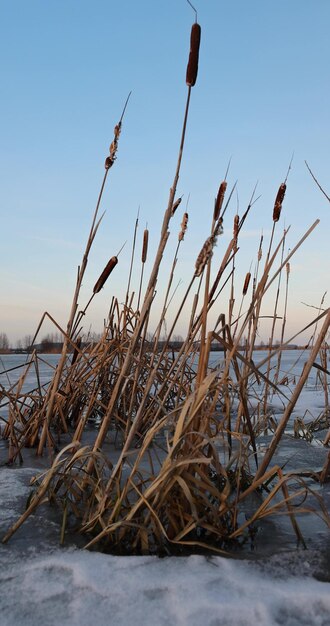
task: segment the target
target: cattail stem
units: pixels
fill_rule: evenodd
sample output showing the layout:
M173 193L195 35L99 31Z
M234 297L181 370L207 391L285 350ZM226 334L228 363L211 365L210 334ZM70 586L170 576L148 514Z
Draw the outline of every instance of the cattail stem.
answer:
M282 346L284 342L284 337L286 321L288 298L289 277L290 275L290 265L288 262L286 265L286 281L285 298L283 318L282 324L281 333L280 345ZM281 361L282 355L282 350L279 350L276 371L274 379L274 384L277 386L280 372Z
M90 231L82 261L78 274L67 327L67 331L64 339L62 351L59 363L58 362L56 373L52 381L49 400L48 402L37 453L41 455L46 441L49 424L54 410L56 394L58 389L67 355L69 344L68 338L71 337L78 305L78 299L83 279L88 262L89 253L91 248L102 217L97 223L97 218L109 169L106 167L97 202L93 217ZM127 104L127 98L120 122L120 127ZM116 132L116 126L115 129L115 138L117 141Z
M130 348L127 353L119 375L112 393L110 401L100 429L94 445L94 451L101 447L108 430L109 424L113 410L116 404L124 381L130 366L133 354L144 325L145 320L154 297L154 291L161 263L168 238L168 228L171 217L180 171L183 153L187 124L191 93L191 87L189 85L186 104L177 164L172 187L170 191L168 205L164 215L159 244L154 263L150 276L143 303L139 320L131 338ZM138 423L134 422L117 463L112 473L112 480L114 479L119 469L121 463L127 451L134 436L134 428L138 428ZM91 461L87 468L87 472L91 471L93 466Z
M202 314L201 336L200 339L200 352L196 382L196 388L200 385L203 379L205 378L207 369L207 360L205 340L206 340L207 315L208 311L209 295L210 278L211 268L211 258L209 258L207 265L207 269L206 274L204 290L204 302ZM198 430L198 425L197 423L194 425L196 430Z
M274 308L271 332L269 340L269 353L271 352L274 340L275 329L277 318L277 313L280 291L281 284L282 270L278 276L278 282ZM264 395L263 412L266 420L267 411L267 407L269 386L267 382L264 389ZM283 264L284 250L286 238L286 232L284 229L284 234L282 242L281 267ZM269 379L271 361L269 357L267 365L267 379Z
M135 224L132 249L130 267L128 281L126 296L125 303L126 301L126 307L128 302L129 296L130 287L132 272L134 261L136 242L137 233L139 218L139 210L138 213L135 223Z

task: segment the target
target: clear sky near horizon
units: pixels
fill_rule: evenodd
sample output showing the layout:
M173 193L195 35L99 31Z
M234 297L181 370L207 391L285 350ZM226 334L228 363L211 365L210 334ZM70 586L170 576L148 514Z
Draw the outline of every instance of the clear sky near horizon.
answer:
M174 174L186 95L185 75L194 13L185 0L96 0L0 1L1 98L0 199L1 226L0 303L0 332L6 332L12 344L28 333L32 335L45 309L63 326L67 320L76 279L104 171L104 161L128 92L133 91L124 119L117 160L109 175L101 209L106 213L95 240L81 293L80 306L84 306L105 263L128 241L117 266L100 294L95 298L85 324L99 332L113 294L124 300L135 217L140 206L139 255L144 224L150 229L150 248L145 277L158 242L160 228ZM256 257L261 230L269 238L274 200L279 185L284 179L293 151L294 157L277 237L291 224L285 249L292 248L317 217L322 221L292 260L289 296L288 337L318 314L303 302L317 307L328 285L330 206L313 181L304 164L306 159L325 190L329 193L329 116L330 2L326 0L279 0L272 2L257 0L194 0L202 30L198 79L192 93L185 149L177 194L185 197L171 225L172 240L162 268L158 291L163 289L189 193L189 227L179 260L174 285L181 279L176 296L179 300L192 274L197 255L209 232L214 199L230 158L229 187L239 181L214 257L214 269L228 244L235 212L243 214L257 180L257 200L245 225L237 260L237 299L238 303L245 274ZM215 313L228 311L226 301L219 299ZM187 311L176 329L183 335ZM137 290L140 270L136 266L134 281ZM273 304L270 298L264 314L271 314ZM40 336L53 329L47 324Z

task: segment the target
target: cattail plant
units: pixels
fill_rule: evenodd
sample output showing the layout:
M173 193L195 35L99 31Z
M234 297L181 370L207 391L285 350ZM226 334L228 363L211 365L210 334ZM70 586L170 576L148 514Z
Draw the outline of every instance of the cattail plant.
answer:
M283 200L284 200L286 189L286 183L282 183L280 186L275 200L273 212L273 221L275 222L279 221L281 213Z
M242 296L239 310L237 316L235 327L233 334L233 338L234 340L237 331L242 309L244 297L246 296L249 287L251 276L251 272L247 272L244 282L242 292Z
M236 214L234 218L233 233L233 237L235 244L235 250L237 249L237 245L239 229L239 215Z
M180 197L173 203L172 210L172 215L173 217L182 200L182 197Z
M244 283L242 293L243 296L245 296L248 290L250 282L251 276L251 272L247 272Z
M190 46L190 50L189 57L186 74L186 84L190 87L194 86L196 82L197 78L198 71L199 51L201 35L201 27L197 22L193 24L191 31Z
M141 269L140 285L139 287L138 302L137 307L139 311L141 293L143 280L144 269L147 258L149 234L147 227L144 231L143 240L142 252L141 257L142 268Z
M51 385L50 398L44 418L43 423L42 431L38 448L38 454L41 455L48 435L49 435L48 425L50 422L53 414L56 401L56 394L58 390L67 355L70 339L75 332L77 327L77 316L79 321L80 313L77 314L78 305L78 300L83 279L87 266L90 251L102 218L97 221L100 206L109 169L113 164L115 159L119 136L123 119L131 92L127 98L119 121L114 130L114 140L115 144L110 146L110 151L109 162L105 161L105 170L93 217L91 226L81 265L78 269L76 284L73 297L65 336L60 360L54 377Z
M292 471L286 478L278 466L268 467L309 373L306 369L285 411L272 442L256 474L251 466L251 448L257 465L256 439L260 430L260 421L249 395L255 398L260 380L265 381L263 362L255 365L251 352L255 334L243 356L240 350L244 333L253 326L256 333L262 297L285 268L289 277L289 259L316 225L312 226L285 260L281 257L280 268L271 275L272 268L285 236L265 265L264 273L258 283L256 270L250 306L245 316L238 316L240 323L236 338L232 335L231 308L227 320L223 314L218 318L219 332L208 332L209 311L229 280L233 279L239 233L253 201L241 218L235 217L232 237L211 284L211 259L217 236L222 232L223 218L228 202L222 209L227 184L225 179L220 185L213 212L210 233L198 256L191 280L162 346L158 345L159 334L173 295L169 298L179 248L187 230L188 214L184 212L155 341L149 341L148 325L161 263L170 233L169 224L182 199L175 200L186 129L190 92L197 79L200 26L196 23L192 29L187 75L188 93L177 166L164 217L158 246L141 310L140 301L144 268L147 260L149 231L144 229L141 256L142 265L138 305L133 309L134 292L129 296L138 220L135 225L132 258L125 304L113 296L102 336L88 345L72 339L81 334L70 321L66 332L61 330L67 345L77 349L71 362L62 359L53 380L44 394L41 385L31 394L22 394L23 378L16 389L9 390L10 409L8 431L17 455L25 443L41 435L52 443L63 432L70 438L70 422L76 426L71 442L58 456L30 499L25 512L5 537L5 542L27 517L47 498L63 507L62 540L68 515L76 516L81 531L93 537L89 545L99 542L105 548L131 552L160 552L181 545L216 550L227 547L237 538L243 539L254 522L272 512L271 501L274 497L273 513L282 512L278 494L281 488L298 540L302 537L295 520L285 480L292 480ZM188 334L176 354L168 350L170 340L194 282L200 283L193 300ZM78 447L87 419L101 419L92 447ZM212 339L218 341L225 351L225 363L209 372L208 365ZM328 310L321 334L308 361L307 370L313 367L330 326L330 314ZM118 261L119 252L108 263L94 286L92 297L101 290ZM116 160L121 121L115 128L104 176ZM109 429L119 434L121 447L119 455L110 445L101 451ZM85 257L78 275L80 288L89 250L96 233L96 211ZM279 218L285 191L283 183L275 201L273 227ZM243 281L242 300L247 295L251 279L250 270ZM73 303L72 320L77 319L78 288ZM200 312L196 313L203 284L204 296ZM235 413L238 417L234 429L231 420ZM234 304L233 280L230 300ZM261 239L258 255L258 265L261 259ZM195 366L199 350L198 372ZM323 473L328 476L329 463ZM274 320L278 317L275 303Z
M94 286L93 291L94 294L99 293L102 288L118 262L118 257L114 256L110 258L110 259Z
M173 262L167 287L163 307L162 312L158 326L155 335L154 348L154 352L158 345L159 338L162 326L165 321L165 317L169 304L169 296L173 281L175 268L177 263L179 250L181 243L184 239L188 224L188 219L189 217L187 211L183 215L181 225L181 229L178 235L178 241L174 256Z
M119 138L121 131L123 117L131 94L130 92L126 100L121 118L114 128L114 136L113 140L110 145L109 152L109 156L106 157L105 162L105 169L108 170L112 167L117 157L118 144Z
M224 179L220 184L216 200L215 201L213 220L215 222L219 219L227 187L227 183Z
M213 247L214 241L212 235L206 239L206 240L197 258L195 265L195 276L199 277L203 273L204 269L211 257L213 253Z
M145 263L147 259L148 244L148 240L149 236L148 229L145 229L144 232L143 240L142 257L141 259L142 263Z
M182 221L181 224L181 229L178 236L178 241L181 242L184 238L185 233L187 229L188 221L188 214L186 211L183 215Z
M266 259L266 266L270 258L275 230L275 227L280 218L281 213L282 209L282 206L286 191L286 181L279 186L277 194L275 200L273 210L273 223L271 236Z

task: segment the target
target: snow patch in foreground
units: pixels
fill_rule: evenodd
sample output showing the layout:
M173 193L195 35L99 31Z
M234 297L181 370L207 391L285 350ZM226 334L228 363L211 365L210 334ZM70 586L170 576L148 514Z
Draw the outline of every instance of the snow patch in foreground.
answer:
M161 559L154 557L118 557L75 550L56 550L50 556L34 558L21 562L19 558L0 574L1 594L0 605L2 626L15 626L23 623L27 626L49 626L57 624L75 626L111 623L117 626L135 624L207 626L246 626L253 625L324 626L329 625L330 613L330 585L308 577L293 577L284 572L281 579L276 572L266 574L257 564L226 559L219 557L206 558L202 556L176 557Z
M80 550L58 548L59 528L56 522L37 514L17 532L7 545L0 545L0 626L91 626L111 624L115 626L160 626L164 625L179 626L277 626L330 626L330 584L315 579L312 575L315 569L305 557L308 553L297 551L254 562L202 556L160 558L154 557L118 557ZM28 482L35 470L1 468L0 497L1 513L0 526L3 533L24 508L24 503L29 492Z

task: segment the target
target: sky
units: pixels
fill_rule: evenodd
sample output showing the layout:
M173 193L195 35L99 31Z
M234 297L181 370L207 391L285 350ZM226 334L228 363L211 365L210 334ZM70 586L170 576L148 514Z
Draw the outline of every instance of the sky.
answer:
M126 243L117 267L90 307L85 328L101 331L113 294L122 301L125 297L135 219L139 209L138 258L133 275L134 288L138 291L143 230L148 224L150 242L144 282L148 277L174 175L187 91L185 80L191 26L195 18L186 0L96 0L0 1L1 100L0 193L1 234L0 262L0 332L6 332L12 344L27 334L33 334L44 311L48 311L62 327L68 318L77 272L83 254L104 171L104 162L128 92L133 91L123 121L117 160L109 174L100 210L105 213L91 252L78 306L84 306L105 263ZM238 307L245 274L254 265L261 232L269 239L274 199L294 153L281 219L276 228L276 240L290 224L285 251L293 247L317 217L320 224L292 259L289 292L289 309L286 339L313 319L328 284L330 205L312 179L305 165L306 159L323 188L330 194L328 173L329 125L329 37L330 3L326 0L279 0L272 2L257 0L194 0L202 30L198 80L192 91L186 142L177 193L184 198L171 224L171 237L160 273L153 325L159 313L181 221L188 199L189 227L176 269L174 285L179 284L173 303L179 302L193 273L196 257L209 233L215 197L229 160L228 189L237 183L212 262L214 273L231 237L234 214L244 212L256 183L259 198L248 217L239 245L236 267L236 298ZM214 315L228 311L225 293L215 306ZM183 335L189 314L189 303L175 332ZM266 300L264 315L273 313L274 294ZM267 338L268 328L260 329L260 339ZM44 325L41 336L56 329Z

